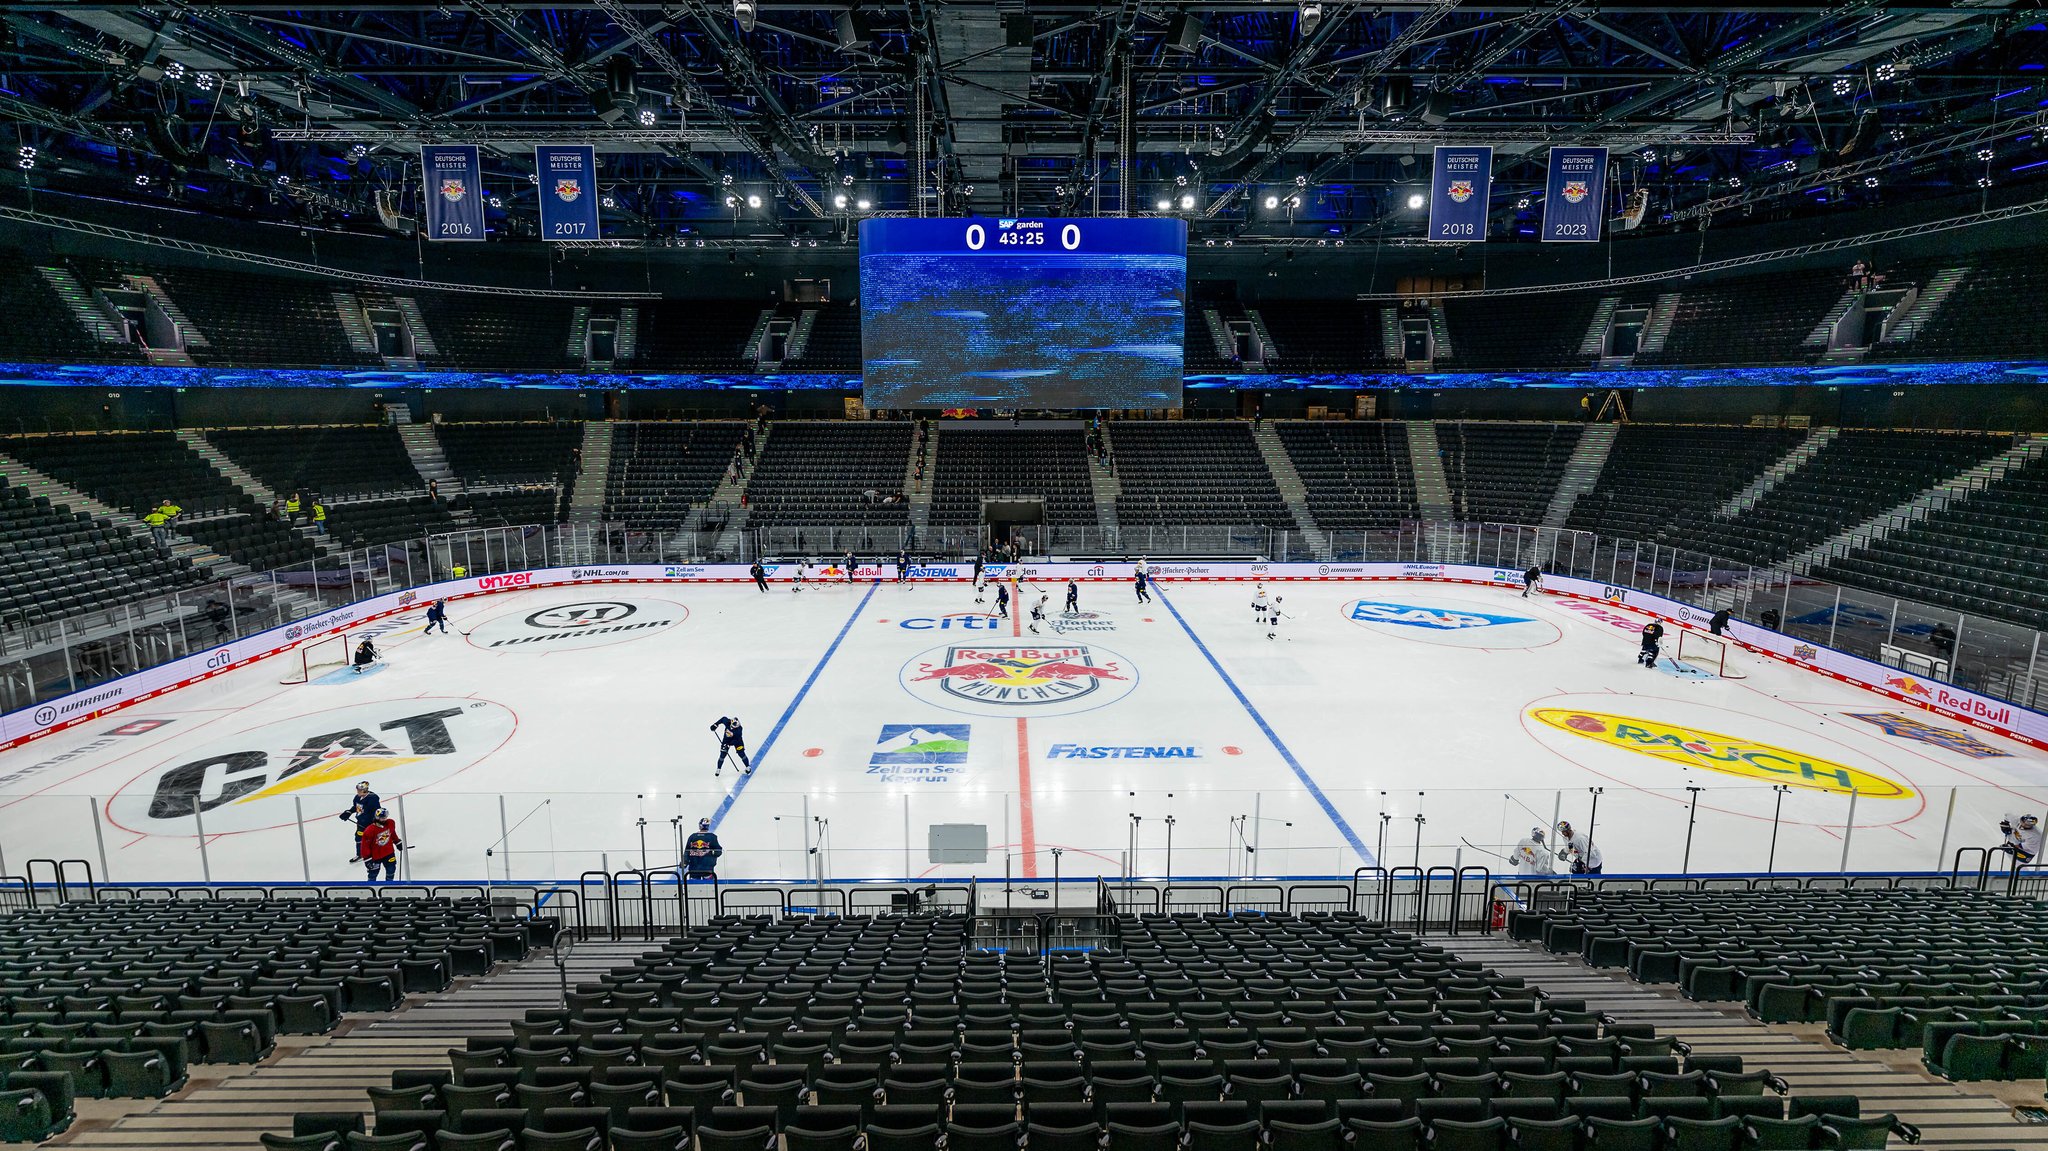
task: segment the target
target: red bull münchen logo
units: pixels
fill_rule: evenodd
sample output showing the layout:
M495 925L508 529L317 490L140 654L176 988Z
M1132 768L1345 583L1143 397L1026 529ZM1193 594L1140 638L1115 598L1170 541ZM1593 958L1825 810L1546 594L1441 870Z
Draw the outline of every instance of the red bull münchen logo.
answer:
M1091 644L1007 644L956 644L924 652L906 663L900 676L904 688L919 699L981 714L1062 713L1091 709L1122 698L1135 686L1139 675L1126 658Z

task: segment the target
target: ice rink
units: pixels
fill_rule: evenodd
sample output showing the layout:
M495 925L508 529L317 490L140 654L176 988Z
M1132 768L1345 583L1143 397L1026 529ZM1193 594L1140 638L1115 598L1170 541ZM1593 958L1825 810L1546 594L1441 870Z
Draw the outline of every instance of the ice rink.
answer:
M400 816L412 880L543 879L675 861L680 831L709 816L725 846L724 878L984 876L1065 876L1348 876L1360 866L1491 864L1535 824L1591 825L1609 874L1840 869L1884 870L1942 870L1957 847L1995 843L1999 816L2048 808L2048 755L1937 715L1758 655L1734 656L1746 679L1722 679L1636 664L1638 614L1614 605L1451 583L1317 582L1270 585L1285 614L1274 639L1253 618L1249 583L1167 583L1144 605L1126 583L1083 582L1078 617L1060 617L1064 585L1051 583L1048 624L995 618L962 583L860 583L760 590L728 584L624 584L510 592L453 604L454 634L424 636L420 611L372 626L389 660L363 677L341 672L289 687L278 681L300 661L289 652L0 755L0 863L17 874L29 858L86 858L116 881L361 879L341 811L361 778ZM756 770L714 775L713 719L742 719ZM986 844L982 863L940 860Z

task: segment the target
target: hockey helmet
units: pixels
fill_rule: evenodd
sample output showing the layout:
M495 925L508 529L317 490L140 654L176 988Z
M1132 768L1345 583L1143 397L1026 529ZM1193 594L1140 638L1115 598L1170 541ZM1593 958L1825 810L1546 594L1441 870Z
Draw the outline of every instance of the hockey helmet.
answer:
M2024 814L2019 817L2019 823L2024 827L2032 827L2036 825L2038 821L2036 816L2032 814Z
M381 820L388 818L388 810L380 807L376 813L376 817Z
M711 830L711 820L708 818L700 818L698 826L700 831L705 831L707 832Z
M366 781L360 781L355 785L355 789L358 794L367 793L370 789L370 782Z
M1540 827L1532 827L1530 834L1532 842L1540 844L1545 842L1545 831Z
M1558 832L1566 838L1570 838L1573 833L1572 828L1569 821L1560 821L1557 828Z

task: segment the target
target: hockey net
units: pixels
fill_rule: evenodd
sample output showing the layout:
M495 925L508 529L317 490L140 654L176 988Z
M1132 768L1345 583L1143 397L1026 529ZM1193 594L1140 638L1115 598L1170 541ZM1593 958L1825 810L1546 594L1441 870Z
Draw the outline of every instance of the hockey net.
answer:
M1741 679L1747 676L1736 662L1732 644L1724 639L1689 629L1680 629L1675 659L1677 663L1726 679Z
M348 632L344 631L305 642L298 646L288 657L292 662L279 682L283 684L302 684L349 665L351 651Z

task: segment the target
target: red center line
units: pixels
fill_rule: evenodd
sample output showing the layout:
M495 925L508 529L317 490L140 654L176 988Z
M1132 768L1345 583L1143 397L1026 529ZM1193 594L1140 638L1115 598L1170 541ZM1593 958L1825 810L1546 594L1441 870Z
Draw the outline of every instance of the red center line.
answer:
M1027 720L1021 716L1016 719L1016 733L1020 822L1020 848L1022 856L1022 873L1024 878L1036 878L1038 874L1032 788L1030 769L1030 749ZM1013 637L1021 639L1021 617L1023 613L1021 591L1013 598L1011 620Z

